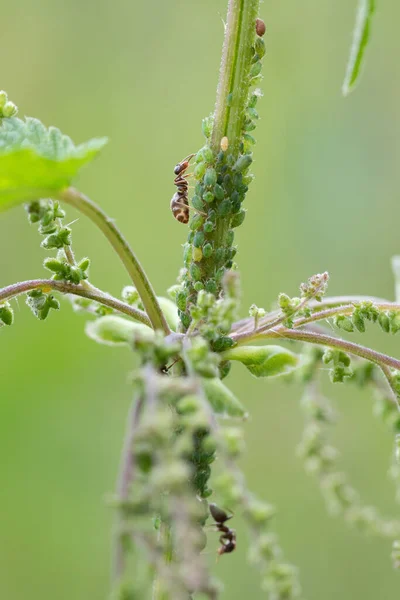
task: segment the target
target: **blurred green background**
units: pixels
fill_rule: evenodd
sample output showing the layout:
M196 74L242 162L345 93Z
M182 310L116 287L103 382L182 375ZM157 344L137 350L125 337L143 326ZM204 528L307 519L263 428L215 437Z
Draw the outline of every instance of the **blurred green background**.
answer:
M345 101L340 93L355 14L355 1L304 0L300 2L273 0L263 3L261 15L267 23L267 52L254 167L256 178L247 199L248 216L237 236L243 285L243 315L252 302L268 307L281 290L295 296L299 283L322 269L331 273L330 294L357 293L393 297L389 257L400 252L398 189L400 79L398 70L400 5L393 0L383 3L376 15L366 69L358 89ZM77 185L116 219L138 254L160 295L173 283L180 265L186 230L172 218L169 210L174 164L202 145L201 119L213 110L226 6L225 0L129 2L37 0L2 3L0 49L1 85L24 113L59 127L78 143L96 135L109 135L110 143L97 161L83 172ZM107 597L111 514L103 499L113 488L130 391L127 379L131 364L128 351L97 346L83 335L85 317L74 314L67 302L44 323L36 321L20 299L14 327L0 330L0 445L1 467L0 516L0 598L10 600L99 600ZM340 520L327 517L315 482L304 474L294 451L301 434L300 389L277 382L256 381L238 366L230 379L235 392L243 398L252 416L246 427L248 444L243 466L252 489L280 507L275 524L288 558L300 567L306 599L383 600L399 596L400 575L391 570L390 543L363 537ZM396 516L400 511L386 477L392 441L384 427L371 416L372 397L340 386L326 386L342 414L334 439L343 452L341 462L367 501ZM40 263L46 255L35 227L29 227L22 207L0 216L0 285L45 275ZM128 279L100 233L82 217L72 226L76 255L92 257L91 280L116 295ZM239 514L235 516L239 537L238 551L215 565L215 571L226 583L224 599L261 598L257 573L245 564L246 547ZM399 357L398 341L374 330L362 340ZM217 535L209 546L214 554ZM68 210L71 222L78 215Z

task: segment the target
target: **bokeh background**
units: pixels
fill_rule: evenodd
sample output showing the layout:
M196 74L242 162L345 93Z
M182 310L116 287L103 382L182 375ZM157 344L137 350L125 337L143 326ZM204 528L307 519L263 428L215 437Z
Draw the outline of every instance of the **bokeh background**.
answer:
M400 85L398 66L400 5L393 0L381 4L375 19L366 69L357 90L345 101L340 92L355 14L355 1L304 0L300 2L268 0L261 7L267 26L267 52L254 167L256 178L246 201L249 213L237 236L243 285L243 315L252 302L268 307L282 290L294 296L301 280L324 269L331 273L330 294L357 293L394 297L389 258L399 252L399 123ZM98 160L83 172L77 184L117 220L139 256L160 295L174 282L181 260L185 229L171 218L172 170L177 161L202 145L201 119L213 110L226 6L226 0L177 1L77 0L17 0L2 4L0 46L1 66L0 88L6 89L23 113L58 126L78 143L96 135L109 135L110 143ZM103 499L113 488L130 391L127 379L132 363L128 351L97 346L82 333L86 317L74 314L67 302L44 323L36 321L20 298L14 327L0 330L0 598L10 600L99 600L107 597L112 513ZM305 474L294 452L303 428L298 403L302 390L279 382L255 381L238 365L230 381L236 393L243 398L252 416L246 427L248 443L243 465L251 488L280 508L275 524L288 558L300 567L306 599L385 600L399 595L400 575L392 571L389 542L364 537L339 520L327 516L315 482ZM342 415L333 440L342 448L341 462L368 503L375 503L394 516L399 515L386 474L393 440L372 414L372 398L366 393L327 384L325 391L333 397ZM35 227L29 226L21 207L0 217L0 285L44 275L41 263L46 255ZM92 257L91 280L116 295L128 281L120 263L92 224L81 217L72 227L76 255ZM257 574L245 563L246 547L239 514L235 516L239 539L238 551L217 564L214 571L225 581L224 599L262 598ZM362 340L399 357L398 340L373 329ZM209 549L214 554L217 541L213 539ZM78 215L68 210L71 222Z

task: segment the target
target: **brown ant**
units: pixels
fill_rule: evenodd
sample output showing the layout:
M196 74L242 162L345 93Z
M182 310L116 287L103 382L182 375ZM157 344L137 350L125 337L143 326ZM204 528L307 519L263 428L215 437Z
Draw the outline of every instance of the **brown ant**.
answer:
M189 213L188 190L189 186L187 181L188 175L184 175L194 154L187 155L188 156L175 166L174 171L175 176L174 183L178 188L171 200L170 206L174 217L181 223L187 224L189 220Z
M234 551L236 547L236 532L225 525L226 522L234 516L232 515L228 516L227 514L214 503L210 503L209 508L211 515L215 522L215 526L217 527L218 531L222 533L219 539L221 545L217 552L219 556L220 556L226 553L230 553Z

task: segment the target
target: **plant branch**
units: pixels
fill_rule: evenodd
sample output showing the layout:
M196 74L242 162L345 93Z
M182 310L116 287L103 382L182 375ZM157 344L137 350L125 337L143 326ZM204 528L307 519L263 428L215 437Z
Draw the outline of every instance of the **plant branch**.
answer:
M135 474L135 466L133 454L133 444L136 432L144 402L143 396L133 400L128 414L126 431L121 454L120 465L116 491L118 501L123 502L129 500L130 487L133 481ZM125 571L125 555L122 537L123 518L119 512L116 527L112 565L112 579L113 585L118 583L123 576Z
M168 335L170 331L153 289L142 267L129 244L111 218L98 206L86 196L76 189L72 187L68 187L58 193L57 198L69 204L90 218L99 228L107 238L122 261L134 284L139 294L152 325L154 329L161 329Z
M244 344L250 341L260 341L266 339L274 339L279 338L299 341L336 348L378 364L379 366L384 365L400 370L400 360L378 352L358 344L324 334L307 331L290 329L282 327L260 333L256 331L250 333L232 334L232 339L240 345Z
M359 296L348 295L344 296L323 297L322 302L310 301L309 306L311 309L318 308L324 310L328 308L339 307L343 305L348 305L352 303L359 303L367 301L371 301L378 306L386 304L390 304L390 302L386 299L370 296L365 296L361 295ZM254 317L249 317L236 322L232 327L232 331L238 331L239 329L245 331L249 326L249 331L253 330L254 322ZM259 321L259 327L266 325L270 320L278 317L281 311L277 309L269 312Z
M314 322L326 319L332 317L336 315L346 315L350 314L354 311L355 305L353 304L344 305L330 308L325 310L314 313L308 317L304 317L300 318L293 323L294 327L298 327ZM376 308L382 311L387 310L400 311L400 304L396 303L384 302L386 303L375 303Z
M144 312L134 308L128 304L121 301L111 296L88 289L80 284L76 285L71 283L49 279L37 279L16 283L0 289L0 303L11 299L17 296L35 289L49 290L54 290L64 294L70 294L90 299L124 314L151 327L151 323L148 317Z
M259 0L229 0L227 19L220 71L220 75L218 84L212 138L212 150L217 153L220 148L221 137L228 136L230 148L234 153L237 149L241 135L242 121L241 117L247 101L248 89L246 83L248 65L251 57L251 43L255 35L255 23L259 7ZM231 94L231 101L227 100Z

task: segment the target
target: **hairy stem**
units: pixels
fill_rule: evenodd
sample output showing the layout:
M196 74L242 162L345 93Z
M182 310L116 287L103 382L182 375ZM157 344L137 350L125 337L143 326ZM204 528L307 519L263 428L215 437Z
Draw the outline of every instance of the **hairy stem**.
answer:
M170 331L162 311L159 305L154 291L142 267L129 244L115 224L106 214L103 210L82 193L73 187L69 187L59 192L57 198L69 204L90 218L100 229L107 238L122 261L134 284L140 296L153 328L163 330L167 335Z
M146 313L135 308L111 296L87 288L80 284L78 285L62 281L57 281L50 279L38 279L15 283L0 290L0 303L11 299L17 296L35 289L49 290L54 290L64 294L69 294L90 299L124 314L150 327L152 325Z
M400 360L391 357L355 343L323 334L308 331L288 329L280 326L279 328L260 333L256 331L250 333L234 334L231 336L234 341L241 345L251 341L259 341L267 339L276 338L287 339L320 345L336 348L365 359L375 363L380 366L384 365L400 370Z
M135 475L135 465L133 455L133 445L135 434L139 421L144 402L143 397L139 397L134 399L128 414L126 431L121 454L120 467L118 478L116 491L118 500L122 502L128 500L131 485ZM114 586L121 580L125 572L125 555L122 537L123 518L119 512L117 519L112 560L112 580Z
M241 116L246 106L248 91L248 85L246 85L248 64L251 56L251 44L254 38L255 23L259 7L259 0L229 0L227 19L216 102L212 138L212 149L217 153L220 148L221 137L228 136L230 148L236 154L241 135L242 123ZM228 96L232 98L228 103Z
M327 319L335 316L336 315L348 315L353 313L355 306L354 304L347 304L349 305L344 305L327 309L322 311L319 311L314 313L308 317L304 317L300 318L294 322L294 327L299 327L314 322ZM396 311L400 312L400 304L387 302L385 303L375 303L376 308L382 311Z

